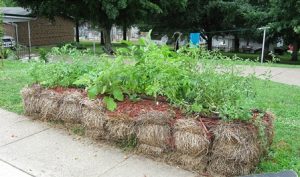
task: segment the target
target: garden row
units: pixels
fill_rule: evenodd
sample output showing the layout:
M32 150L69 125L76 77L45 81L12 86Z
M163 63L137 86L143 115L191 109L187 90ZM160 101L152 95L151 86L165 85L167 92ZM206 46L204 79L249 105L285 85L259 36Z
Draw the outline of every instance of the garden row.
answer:
M180 166L187 169L203 173L217 174L227 176L234 176L248 174L255 168L261 157L265 154L267 149L271 143L273 138L272 115L267 113L261 114L257 112L253 112L253 117L250 121L244 122L239 120L226 122L218 118L212 118L197 116L194 114L185 114L169 105L167 102L141 99L134 102L126 98L121 102L117 102L117 109L112 112L108 111L103 101L104 96L101 95L92 100L88 99L85 91L78 89L49 89L36 85L22 89L22 95L26 114L34 118L44 120L59 120L66 123L75 124L82 124L85 128L86 135L94 139L101 139L114 142L124 142L133 146L136 152L162 159L168 163Z

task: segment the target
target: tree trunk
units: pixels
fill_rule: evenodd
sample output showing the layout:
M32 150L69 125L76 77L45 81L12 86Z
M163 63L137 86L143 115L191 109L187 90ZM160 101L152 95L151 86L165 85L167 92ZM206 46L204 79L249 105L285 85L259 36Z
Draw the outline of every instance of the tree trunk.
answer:
M104 35L103 31L101 31L101 35L100 42L101 45L104 45L105 41L104 43Z
M293 42L293 48L291 60L294 61L298 61L298 43L297 42Z
M234 37L234 50L235 52L239 52L239 48L240 42L239 38L236 34Z
M76 42L79 43L80 42L79 39L79 22L80 21L76 20L76 25L75 23L76 27L75 26L76 30Z
M123 40L127 40L127 26L125 25L123 25L123 30L122 28L123 32Z
M103 31L104 37L104 47L106 51L105 52L109 54L114 54L114 52L112 48L111 37L111 27L113 26L109 25L105 27L104 27Z
M212 36L211 35L207 35L207 49L211 51L212 49Z

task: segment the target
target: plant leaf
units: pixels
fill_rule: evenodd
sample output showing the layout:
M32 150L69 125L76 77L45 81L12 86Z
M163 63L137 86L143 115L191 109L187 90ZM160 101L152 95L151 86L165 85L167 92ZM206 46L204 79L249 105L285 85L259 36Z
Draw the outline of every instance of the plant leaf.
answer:
M96 97L98 94L98 90L96 86L93 86L89 88L88 91L88 97L92 99L96 98Z
M194 112L201 112L203 109L202 105L200 105L196 103L195 102L192 106L191 104L191 110Z
M114 111L117 107L117 105L113 98L109 97L105 97L104 96L103 101L106 105L107 109L110 111Z
M106 84L105 86L103 86L101 93L102 94L104 94L106 92L107 88Z
M123 101L124 100L124 96L121 90L119 89L114 89L113 91L113 95L115 99L119 101Z

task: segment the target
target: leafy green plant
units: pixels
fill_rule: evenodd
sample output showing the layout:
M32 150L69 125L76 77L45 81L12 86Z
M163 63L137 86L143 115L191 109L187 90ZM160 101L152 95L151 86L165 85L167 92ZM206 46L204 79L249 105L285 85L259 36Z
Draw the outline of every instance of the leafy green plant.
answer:
M39 52L40 60L46 63L48 62L47 53L48 52L44 49L39 49Z
M158 46L148 38L140 39L138 46L127 41L128 47L117 50L116 58L112 58L104 55L99 57L97 62L85 61L84 58L92 56L87 53L82 53L67 46L60 48L54 48L51 53L60 56L71 56L72 60L64 60L47 64L37 64L32 71L32 75L37 82L49 87L57 86L70 87L81 87L87 89L88 95L91 99L95 98L99 95L103 95L103 100L106 105L108 110L113 111L117 108L116 102L124 100L126 96L138 99L139 95L144 95L152 97L156 99L161 96L164 97L173 105L180 108L188 113L200 113L208 116L217 113L225 120L239 119L248 120L251 116L251 110L254 106L252 101L255 96L255 91L252 86L255 79L253 76L242 76L241 67L237 67L230 57L225 57L217 52L210 52L204 49L190 48L183 48L177 52L172 52L168 46Z

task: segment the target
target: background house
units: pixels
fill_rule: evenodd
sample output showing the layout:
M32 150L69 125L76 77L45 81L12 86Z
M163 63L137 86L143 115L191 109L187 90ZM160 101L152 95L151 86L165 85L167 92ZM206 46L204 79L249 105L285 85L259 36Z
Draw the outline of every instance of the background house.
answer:
M44 17L38 17L32 16L30 10L19 7L3 7L0 8L3 15L3 19L4 35L10 36L14 37L17 43L22 45L31 46L35 46L50 45L62 43L67 42L74 42L74 32L75 22L70 18L57 16L53 21L51 21Z
M217 49L222 50L227 52L235 50L234 49L234 36L232 35L227 35L223 36L214 36L212 40L212 43L213 49ZM261 50L262 48L262 43L259 42L255 40L248 40L243 38L239 38L239 51L241 52L254 53ZM278 42L266 44L266 45L270 45L266 48L268 48L268 50L274 52L274 48L278 48L283 46L283 42L284 41L280 40Z

